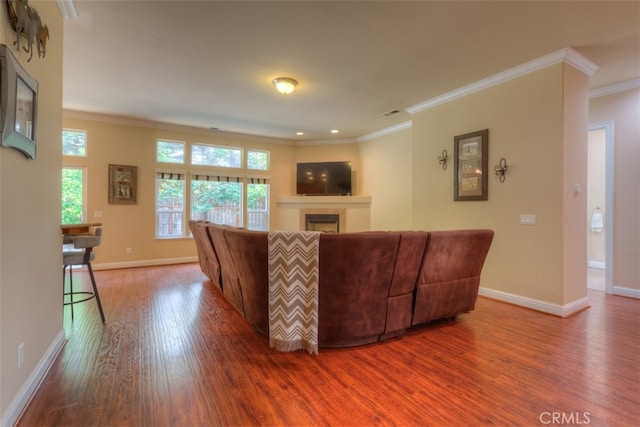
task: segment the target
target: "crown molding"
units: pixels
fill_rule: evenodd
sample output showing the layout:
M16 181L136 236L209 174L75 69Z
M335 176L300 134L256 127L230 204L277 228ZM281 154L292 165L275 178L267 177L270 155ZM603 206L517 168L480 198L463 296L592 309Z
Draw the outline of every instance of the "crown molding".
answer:
M598 66L571 48L565 48L534 60L512 68L452 91L417 104L406 109L412 115L439 105L506 82L513 79L529 74L559 63L566 62L589 76L593 74L598 68Z
M595 89L589 91L589 99L591 99L614 94L622 92L629 90L636 89L640 88L640 79L634 79L628 81L622 82L599 88Z
M294 142L296 146L303 146L326 145L332 145L345 144L356 143L358 139L352 138L343 138L339 139L315 140L307 140Z
M377 131L368 134L357 138L357 142L362 142L370 140L401 131L412 127L412 121L407 121L394 126L393 126Z
M73 19L79 16L75 7L74 0L56 0L57 3L62 16L65 21L69 19Z
M149 120L113 115L102 113L97 113L73 110L63 110L63 118L93 121L114 124L167 131L181 132L209 136L213 135L222 136L227 139L267 143L270 144L294 146L295 142L291 140L268 137L264 136L238 133L221 130L215 130L184 125L153 121Z

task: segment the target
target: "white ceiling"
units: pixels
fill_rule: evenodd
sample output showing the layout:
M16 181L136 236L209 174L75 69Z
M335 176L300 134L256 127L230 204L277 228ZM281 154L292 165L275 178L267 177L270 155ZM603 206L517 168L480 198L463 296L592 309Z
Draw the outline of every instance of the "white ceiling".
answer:
M405 108L570 46L600 67L591 78L591 89L640 78L640 2L636 1L533 1L529 2L389 1L117 1L75 0L78 17L64 22L64 108L162 122L301 141L349 140L397 125L411 119ZM298 88L292 95L277 94L270 80L281 75L298 79ZM383 116L391 110L400 110L396 115ZM340 134L330 135L330 129L340 129Z

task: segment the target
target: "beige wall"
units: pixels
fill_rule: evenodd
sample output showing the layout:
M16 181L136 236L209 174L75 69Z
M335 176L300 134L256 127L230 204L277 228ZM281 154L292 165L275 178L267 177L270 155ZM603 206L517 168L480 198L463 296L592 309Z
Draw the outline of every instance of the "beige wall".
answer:
M412 133L411 128L360 143L360 154L361 164L365 165L361 174L362 193L371 196L372 200L371 219L371 228L377 230L407 230L412 228L412 189L414 185L425 191L430 191L430 186L419 183L414 184L412 180L412 146L411 141ZM435 159L425 159L421 166L433 163L438 164Z
M268 150L270 154L270 177L272 222L277 214L275 207L275 196L281 194L290 195L295 169L291 145L280 141L176 126L162 125L113 117L70 112L65 112L64 128L83 130L87 131L87 159L64 159L75 164L86 162L87 169L88 193L87 209L88 221L101 221L105 231L102 245L96 249L96 267L101 268L113 264L125 266L129 265L193 260L196 255L195 246L191 238L167 239L155 239L155 174L157 170L187 171L187 165L169 165L156 163L156 140L162 139L239 147L245 149L251 148ZM137 205L116 205L108 203L108 164L136 165L138 169L138 188ZM96 211L102 211L102 217L94 217ZM132 255L125 254L127 247L132 249Z
M562 68L563 76L563 106L562 119L563 132L562 147L563 151L562 180L560 184L562 188L562 222L563 238L561 242L563 250L562 270L563 274L561 283L562 293L562 304L566 304L586 297L587 267L587 237L585 232L586 226L587 191L588 125L588 76L569 65L563 64Z
M589 123L613 122L614 146L614 215L613 282L614 287L630 288L636 290L640 289L640 212L640 125L640 88L619 93L591 99L589 106Z
M60 146L62 91L62 18L55 2L29 1L30 5L36 8L51 34L45 58L35 57L27 64L28 54L13 50L15 35L9 24L5 2L0 6L0 43L9 46L18 60L32 77L39 82L37 136L37 160L28 160L18 151L7 148L0 148L0 400L0 409L4 421L9 421L9 408L15 405L23 386L54 341L62 333L61 278L60 189ZM24 364L18 369L17 347L24 342Z
M578 223L585 224L583 207L579 218L574 217L586 197L584 192L571 201L574 181L585 185L579 168L562 169L571 161L566 156L583 157L576 140L583 134L586 141L586 113L583 108L563 121L567 106L574 105L582 98L586 104L586 96L573 93L577 89L586 88L586 76L565 72L565 65L559 64L415 114L413 122L413 229L489 228L495 230L495 238L484 269L481 286L509 295L513 294L536 301L543 301L562 306L586 294L585 272L586 268L586 250L578 245L585 239L584 226L581 230L582 238L574 245L568 240L574 233L565 222L568 215ZM489 128L489 170L488 201L453 202L453 158L449 168L444 172L435 159L445 147L453 157L453 136ZM492 172L501 157L505 157L510 167L505 182L501 184ZM535 214L538 221L535 226L519 225L520 214ZM565 129L573 125L566 120L574 121L585 130L573 133ZM576 258L569 262L570 272L577 277L567 277L564 266L567 257ZM574 267L582 256L582 272L576 272ZM575 255L566 255L574 249Z

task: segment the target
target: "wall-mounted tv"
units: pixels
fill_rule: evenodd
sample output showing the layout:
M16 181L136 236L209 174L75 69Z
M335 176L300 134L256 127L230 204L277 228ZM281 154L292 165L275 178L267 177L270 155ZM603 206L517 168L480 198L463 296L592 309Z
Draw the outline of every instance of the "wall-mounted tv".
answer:
M344 195L351 195L352 191L351 178L351 162L343 161L338 162L323 162L297 163L296 193L299 195L325 195L329 196Z

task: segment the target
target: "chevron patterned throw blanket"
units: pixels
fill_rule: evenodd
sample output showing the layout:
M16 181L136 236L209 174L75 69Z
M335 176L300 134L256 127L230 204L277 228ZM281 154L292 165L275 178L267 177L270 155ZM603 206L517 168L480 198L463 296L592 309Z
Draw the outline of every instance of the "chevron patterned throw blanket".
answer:
M306 350L311 354L318 354L318 276L319 232L294 231L271 231L268 236L269 256L269 331L270 346L280 351Z

